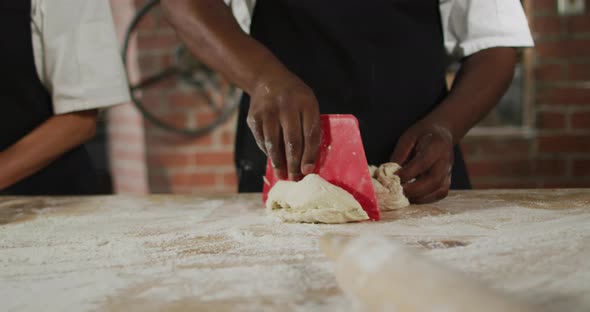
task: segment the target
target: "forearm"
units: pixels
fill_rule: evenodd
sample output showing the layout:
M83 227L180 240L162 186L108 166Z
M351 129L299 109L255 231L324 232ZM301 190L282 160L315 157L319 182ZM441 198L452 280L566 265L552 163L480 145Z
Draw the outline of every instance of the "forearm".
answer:
M494 48L479 52L466 59L457 75L452 88L449 94L438 107L421 122L440 126L449 130L455 144L459 142L473 126L477 124L499 101L507 89L512 80L517 57L516 50L512 48Z
M256 89L260 76L279 76L289 71L285 68L268 49L242 31L228 6L221 0L163 0L162 4L165 15L176 30L180 38L197 58L250 94Z
M0 190L8 187L44 168L61 156L72 149L84 143L95 134L96 129L97 111L86 111L55 116L49 119L27 135L5 150L0 152Z

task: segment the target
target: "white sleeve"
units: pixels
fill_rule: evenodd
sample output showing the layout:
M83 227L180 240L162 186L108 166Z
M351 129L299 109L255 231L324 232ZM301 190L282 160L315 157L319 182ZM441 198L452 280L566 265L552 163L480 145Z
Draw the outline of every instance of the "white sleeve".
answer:
M449 54L458 57L465 57L486 49L494 47L530 47L534 44L523 8L519 0L440 0L440 8L446 48Z
M102 108L129 101L130 97L125 72L120 54L110 7L109 0L37 0L42 20L41 26L43 75L41 79L52 96L55 115L77 111Z

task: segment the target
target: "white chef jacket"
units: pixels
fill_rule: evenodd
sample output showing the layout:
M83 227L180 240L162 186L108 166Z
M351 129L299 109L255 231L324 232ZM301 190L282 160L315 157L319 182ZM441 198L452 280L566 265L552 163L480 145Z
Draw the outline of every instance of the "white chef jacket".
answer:
M519 0L439 0L446 51L450 54L459 57L465 57L486 49L494 47L530 47L534 44L523 8Z
M519 0L439 0L442 26L444 34L444 43L448 54L457 57L465 57L486 49L494 47L530 47L534 44L523 8ZM250 24L256 0L225 0L232 10L236 19L244 31L249 32Z
M37 72L42 83L52 96L54 113L59 114L85 110L102 108L129 101L130 97L125 70L123 66L109 2L108 0L32 0L31 22L33 47Z

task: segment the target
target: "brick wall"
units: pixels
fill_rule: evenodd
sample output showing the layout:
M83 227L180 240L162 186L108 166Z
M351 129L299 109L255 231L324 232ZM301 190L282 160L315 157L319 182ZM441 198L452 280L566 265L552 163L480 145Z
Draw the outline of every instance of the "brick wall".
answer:
M234 117L210 134L199 138L188 138L181 135L162 130L151 123L145 121L147 162L150 191L158 193L162 192L185 193L201 192L212 193L225 193L235 191L236 181L233 163L233 151L235 119ZM196 128L209 124L216 116L207 104L207 99L193 87L177 78L170 78L143 93L142 101L148 109L159 117L178 127ZM175 34L157 9L139 28L137 39L138 55L142 76L149 76L170 66L174 61L174 47L180 43ZM214 98L216 104L223 105L225 99L217 94Z
M233 152L235 116L230 119L210 134L197 138L192 138L162 130L151 123L143 119L131 103L109 111L109 118L111 158L114 160L113 171L116 192L134 193L171 193L221 193L236 192L236 179L233 164ZM142 91L138 96L145 107L160 118L176 127L185 127L194 128L209 124L216 116L213 110L209 108L204 95L177 77L172 77L162 81L156 85ZM129 55L131 80L136 82L160 72L174 64L174 51L179 42L174 32L165 21L157 9L146 17L139 26ZM111 0L118 30L123 34L132 18L133 11L142 6L146 1L130 0ZM229 101L218 94L209 94L219 106ZM222 82L222 87L227 88L227 84Z
M120 193L146 194L150 191L147 181L147 168L145 162L145 133L141 116L130 102L110 109L107 114L108 128L108 139L109 153L114 191ZM111 0L111 6L113 10L113 16L117 29L119 40L123 40L125 25L129 23L135 13L135 6L132 0ZM133 80L139 79L139 69L136 61L137 45L132 44L129 55L131 61L128 67L129 76Z
M528 128L522 131L493 131L468 135L463 145L474 186L478 188L590 187L590 15L563 17L556 15L556 0L527 0L526 3L537 47L528 52L527 118ZM110 142L116 191L137 193L152 192L212 192L225 193L235 191L236 181L232 158L235 118L230 120L211 134L197 139L190 139L163 131L141 118L130 104L110 111ZM202 95L176 80L168 80L142 94L142 100L148 108L163 118L178 125L197 126L211 120L211 111L206 108ZM132 54L131 76L134 81L157 72L172 63L172 49L178 42L173 32L157 12L141 23ZM130 19L133 8L144 2L136 0L112 0L119 31L123 30Z
M491 133L467 137L463 145L471 175L475 186L479 188L546 187L590 187L590 13L579 16L558 16L556 0L530 0L525 2L537 46L528 52L530 107L528 107L530 119L529 131L498 134ZM587 11L590 7L590 1L587 0Z

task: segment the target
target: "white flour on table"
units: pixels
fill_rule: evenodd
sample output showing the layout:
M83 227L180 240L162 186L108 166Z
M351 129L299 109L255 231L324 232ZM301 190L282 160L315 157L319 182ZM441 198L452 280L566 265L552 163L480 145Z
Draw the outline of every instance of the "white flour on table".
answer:
M523 208L497 201L489 208L475 207L476 200L451 195L449 208L438 213L381 222L339 225L285 224L267 218L258 197L235 197L225 200L207 200L196 197L163 197L107 197L87 199L82 203L53 204L53 208L41 209L29 220L0 225L0 297L6 310L37 310L54 311L71 309L82 310L177 310L214 309L218 311L270 311L280 309L289 311L346 311L351 306L338 289L331 265L319 250L319 237L325 233L355 234L377 232L420 248L431 257L525 300L545 311L588 311L590 294L590 230L582 224L590 224L590 209L548 210ZM590 205L584 201L579 205Z

